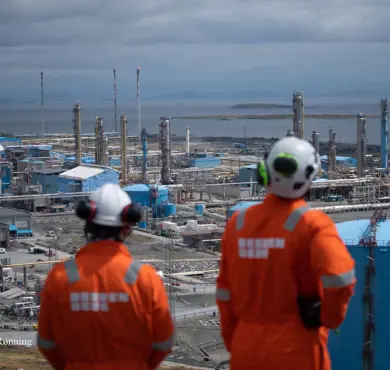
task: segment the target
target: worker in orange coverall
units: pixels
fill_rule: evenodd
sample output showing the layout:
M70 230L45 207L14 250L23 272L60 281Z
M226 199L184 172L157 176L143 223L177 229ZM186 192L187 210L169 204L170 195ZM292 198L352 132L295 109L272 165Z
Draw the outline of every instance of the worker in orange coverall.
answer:
M131 233L131 226L140 221L141 217L140 210L133 206L129 197L118 185L107 184L92 193L89 202L80 202L75 212L81 219L86 220L85 231L88 244L80 250L74 258L55 265L47 277L42 293L38 327L38 346L41 352L55 369L134 370L155 370L172 349L174 329L162 280L151 265L142 265L133 259L123 241Z
M267 195L263 203L235 213L229 221L222 240L222 256L217 284L217 303L219 307L221 331L226 346L231 355L231 370L330 370L331 366L327 348L328 330L336 328L343 322L356 280L353 260L342 241L332 220L321 211L310 209L304 199L319 168L320 162L318 154L310 143L294 137L286 137L277 142L271 149L265 160L258 165L258 182L267 189Z

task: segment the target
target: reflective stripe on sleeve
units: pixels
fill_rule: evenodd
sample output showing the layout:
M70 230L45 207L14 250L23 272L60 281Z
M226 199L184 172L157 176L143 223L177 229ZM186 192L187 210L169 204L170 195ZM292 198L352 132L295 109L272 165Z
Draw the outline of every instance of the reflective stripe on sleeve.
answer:
M133 260L132 260L128 269L125 276L125 282L132 285L135 284L136 281L138 277L139 271L142 265L139 261Z
M74 283L80 280L80 277L77 265L75 260L74 259L70 259L66 261L65 260L64 265L68 279L70 283Z
M345 273L337 275L325 275L321 276L321 281L323 285L323 288L342 288L346 287L350 285L354 282L355 278L355 270L354 268L349 271Z
M286 221L284 225L284 229L291 232L293 231L303 215L309 210L309 207L305 205L294 210L289 216Z
M230 301L231 297L230 292L230 290L218 288L216 292L216 299L220 301Z
M173 346L174 342L174 333L169 339L163 342L156 342L152 343L152 347L154 351L155 350L163 352L167 352L171 350Z
M239 211L239 214L237 215L236 222L236 231L238 231L244 228L245 222L246 209Z
M56 345L54 341L50 341L43 339L38 333L37 338L37 343L38 347L39 347L46 350L50 350L55 348L56 346Z

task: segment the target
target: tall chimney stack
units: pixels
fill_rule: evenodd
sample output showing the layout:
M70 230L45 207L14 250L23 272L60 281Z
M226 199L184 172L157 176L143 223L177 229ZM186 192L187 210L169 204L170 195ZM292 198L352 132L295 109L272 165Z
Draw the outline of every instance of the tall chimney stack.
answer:
M121 123L121 168L122 180L123 182L127 181L127 144L127 117L123 114L120 119Z
M79 103L76 103L73 108L74 118L73 120L74 124L75 145L76 151L76 157L75 164L78 166L82 165L81 164L82 149L81 132L81 107Z

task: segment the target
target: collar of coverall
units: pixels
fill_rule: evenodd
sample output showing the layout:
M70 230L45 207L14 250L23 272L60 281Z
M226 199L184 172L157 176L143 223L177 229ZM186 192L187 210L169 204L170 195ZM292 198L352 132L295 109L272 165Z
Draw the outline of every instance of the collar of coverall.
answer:
M305 200L303 198L293 199L288 199L279 197L273 194L267 194L265 198L263 203L265 204L282 205L296 204L298 203L304 205L306 205L307 204Z
M130 257L131 255L127 247L122 243L117 241L111 240L103 240L101 241L94 241L87 244L79 250L78 254L81 255L85 254L104 255L112 255L118 253L126 255Z

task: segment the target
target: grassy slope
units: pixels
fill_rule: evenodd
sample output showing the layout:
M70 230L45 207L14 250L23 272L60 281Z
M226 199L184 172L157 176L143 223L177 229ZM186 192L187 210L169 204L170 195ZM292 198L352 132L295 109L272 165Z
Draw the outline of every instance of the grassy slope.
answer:
M0 351L0 368L3 370L14 370L20 368L29 369L27 370L38 369L52 369L52 367L48 365L46 361L40 354L36 349L21 348L19 347L1 346ZM182 370L181 366L164 366L159 369L164 370Z

